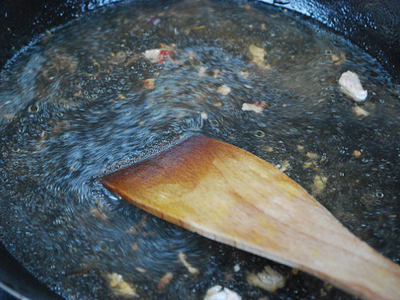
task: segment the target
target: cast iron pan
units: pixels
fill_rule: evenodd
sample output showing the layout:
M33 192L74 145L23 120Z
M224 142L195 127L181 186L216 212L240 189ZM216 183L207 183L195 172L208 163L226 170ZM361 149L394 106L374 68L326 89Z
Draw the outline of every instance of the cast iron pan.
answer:
M264 0L264 2L294 10L319 21L347 38L373 56L391 73L396 81L400 82L400 20L400 2L396 0L377 0L373 1L361 0L343 0L339 1L319 0ZM65 23L76 18L86 12L115 1L97 0L62 0L58 1L46 0L0 0L0 68L4 67L5 63L20 49L25 46L36 36L51 28ZM24 269L7 251L0 242L0 287L6 290L21 299L63 299L48 289ZM0 290L0 299L10 299L9 297Z

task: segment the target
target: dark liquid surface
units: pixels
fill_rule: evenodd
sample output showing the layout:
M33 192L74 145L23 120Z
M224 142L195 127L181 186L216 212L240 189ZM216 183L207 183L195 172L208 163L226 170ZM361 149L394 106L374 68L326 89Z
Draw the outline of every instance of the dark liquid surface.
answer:
M208 240L160 220L110 195L96 180L110 166L136 160L177 140L194 133L216 138L243 148L277 166L311 193L356 235L393 260L400 261L399 205L400 114L399 89L376 61L343 39L298 16L270 7L257 8L242 4L190 0L156 5L116 5L81 18L44 36L14 59L0 75L0 225L1 239L11 253L29 270L53 289L68 299L123 299L120 293L110 286L110 274L118 274L135 289L141 299L203 299L207 289L218 283L236 291L245 299L353 299L305 274L293 275L291 269ZM369 95L366 101L358 105L368 112L369 116L356 116L352 110L357 104L339 89L338 79L347 69L357 73ZM288 278L285 287L272 294L247 283L247 273L261 271L269 264ZM173 60L154 62L142 55L146 50L170 47L174 50ZM254 63L249 49L251 44L266 50L264 68ZM243 103L265 102L263 113L242 110ZM187 261L200 272L193 275L178 257L184 252ZM163 286L159 282L169 271L174 277ZM145 87L145 79L154 79L154 88ZM225 96L218 87L228 86L231 90Z

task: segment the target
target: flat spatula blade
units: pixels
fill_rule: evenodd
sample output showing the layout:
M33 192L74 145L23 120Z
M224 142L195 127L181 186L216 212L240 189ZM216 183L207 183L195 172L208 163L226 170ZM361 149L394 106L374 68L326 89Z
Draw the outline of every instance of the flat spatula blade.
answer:
M365 299L400 299L400 267L382 256L366 244L355 237L335 219L333 215L296 183L283 173L270 164L246 151L226 143L201 136L193 136L157 154L123 169L105 176L101 180L102 184L113 193L147 211L159 217L209 238L305 271L330 282L340 288Z

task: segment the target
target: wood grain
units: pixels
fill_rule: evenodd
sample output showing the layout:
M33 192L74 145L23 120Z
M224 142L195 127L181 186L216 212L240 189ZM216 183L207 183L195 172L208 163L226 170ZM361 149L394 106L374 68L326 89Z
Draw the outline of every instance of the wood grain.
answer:
M159 217L209 238L304 271L314 275L356 296L366 299L400 300L400 267L374 250L352 234L335 219L332 214L321 205L301 187L287 176L268 163L250 153L229 144L201 136L193 136L151 157L106 176L100 179L104 186L115 194Z

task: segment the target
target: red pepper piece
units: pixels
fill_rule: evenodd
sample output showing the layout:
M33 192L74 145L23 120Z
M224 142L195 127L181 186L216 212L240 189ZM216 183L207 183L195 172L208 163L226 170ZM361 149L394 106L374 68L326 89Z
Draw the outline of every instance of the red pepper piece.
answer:
M158 61L159 63L164 62L171 59L173 55L173 51L171 50L160 50L160 53L158 57Z
M266 103L264 102L256 102L255 105L259 107L266 108Z

